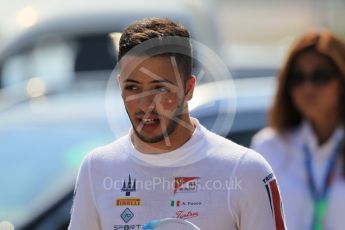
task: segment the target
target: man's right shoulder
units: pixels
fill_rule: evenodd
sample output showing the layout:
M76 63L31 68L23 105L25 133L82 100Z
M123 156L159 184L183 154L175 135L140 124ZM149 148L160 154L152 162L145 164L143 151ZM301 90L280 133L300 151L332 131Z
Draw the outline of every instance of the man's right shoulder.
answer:
M121 137L110 143L106 145L102 146L100 146L94 149L89 153L88 153L86 157L91 161L110 161L119 160L123 159L128 158L128 151L129 136L127 135L122 137Z

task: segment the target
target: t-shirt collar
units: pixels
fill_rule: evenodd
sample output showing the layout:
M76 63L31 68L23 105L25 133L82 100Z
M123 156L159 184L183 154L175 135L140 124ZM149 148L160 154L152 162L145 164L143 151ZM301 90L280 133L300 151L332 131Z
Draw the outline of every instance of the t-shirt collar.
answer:
M201 125L197 119L191 118L196 127L190 139L184 144L180 147L172 151L163 153L155 154L151 154L143 153L137 150L134 146L131 140L130 135L133 130L132 129L128 137L128 143L130 154L133 160L137 161L139 163L146 164L154 166L167 167L177 167L186 165L191 164L200 160L204 158L207 154L206 150L202 151L205 143L205 128Z

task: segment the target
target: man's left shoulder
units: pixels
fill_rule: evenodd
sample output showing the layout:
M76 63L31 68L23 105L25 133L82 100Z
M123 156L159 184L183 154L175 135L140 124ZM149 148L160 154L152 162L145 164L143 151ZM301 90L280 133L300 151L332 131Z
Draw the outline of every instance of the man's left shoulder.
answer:
M211 135L213 140L212 145L214 150L211 156L217 158L232 160L236 160L241 164L247 165L247 167L255 169L255 168L259 168L270 169L270 166L264 158L258 153L252 149L245 147L221 136L212 133Z
M251 149L247 149L249 150L242 156L240 161L238 163L238 168L237 173L238 177L245 178L246 181L250 181L252 182L249 182L254 184L258 183L262 185L262 183L264 184L272 179L274 179L274 174L271 166L270 165L262 155Z
M247 148L221 136L212 132L208 131L207 136L208 136L209 148L211 150L211 154L208 156L215 158L219 158L223 160L227 159L232 161L234 160L238 160L245 154L249 151L251 151L251 150Z

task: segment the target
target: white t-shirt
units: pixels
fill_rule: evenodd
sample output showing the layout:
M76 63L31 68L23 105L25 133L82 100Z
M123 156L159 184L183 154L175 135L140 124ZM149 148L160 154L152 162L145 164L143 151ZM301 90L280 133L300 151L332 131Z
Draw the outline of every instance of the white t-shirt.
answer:
M314 209L307 179L307 171L303 149L303 145L307 145L312 156L313 177L317 188L321 189L327 169L328 162L336 146L343 137L343 128L339 127L325 144L318 146L316 138L309 124L305 121L302 125L293 131L283 134L279 134L271 128L265 128L255 135L252 142L252 148L263 155L272 167L280 186L286 220L286 224L289 230L311 229ZM345 225L345 220L344 216L345 210L345 181L341 174L341 160L339 160L336 170L335 178L329 190L327 211L324 221L324 229L331 230L343 230Z
M233 230L262 230L285 229L279 192L277 184L270 167L263 157L253 151L238 145L209 131L194 120L197 125L192 137L181 147L173 151L160 154L145 154L136 150L133 146L129 135L125 136L106 146L96 149L84 159L79 172L69 230L102 229L106 230L129 229L142 229L144 224L151 220L172 217L188 220L202 229ZM177 229L168 225L162 229Z

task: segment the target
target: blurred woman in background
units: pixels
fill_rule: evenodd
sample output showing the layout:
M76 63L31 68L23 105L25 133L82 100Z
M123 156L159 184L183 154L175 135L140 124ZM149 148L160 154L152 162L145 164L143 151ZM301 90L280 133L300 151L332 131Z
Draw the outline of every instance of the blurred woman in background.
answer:
M331 33L326 31L315 31L306 34L294 44L279 75L277 92L269 116L269 127L265 128L255 135L252 141L252 147L264 156L272 166L280 185L288 230L321 229L343 230L345 225L345 162L344 133L345 111L345 44Z

